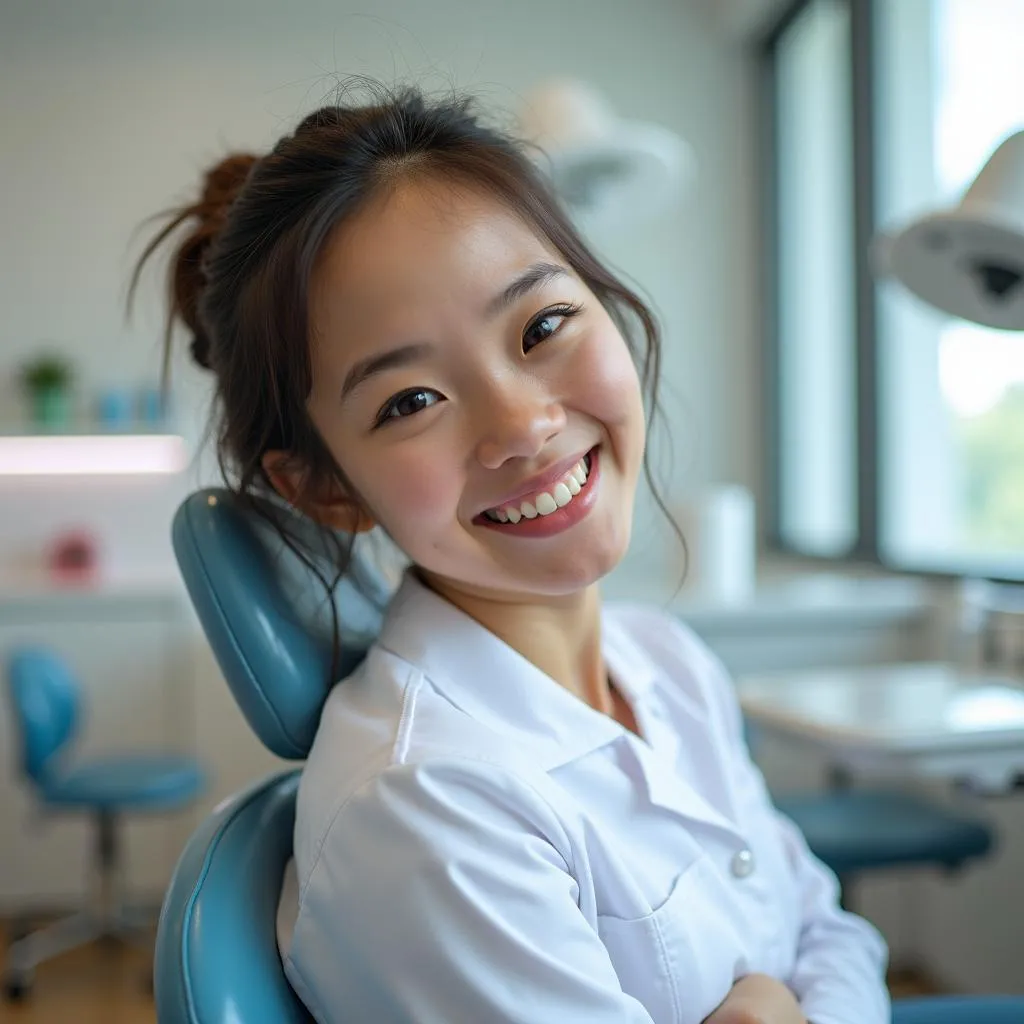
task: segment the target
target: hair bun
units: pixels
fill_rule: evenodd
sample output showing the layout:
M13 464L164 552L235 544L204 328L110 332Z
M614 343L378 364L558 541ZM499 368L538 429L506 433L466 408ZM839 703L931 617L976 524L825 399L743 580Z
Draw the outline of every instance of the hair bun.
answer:
M168 279L169 306L164 338L164 378L166 382L174 321L180 321L192 335L190 350L194 361L206 369L213 369L213 344L199 317L200 300L206 284L205 263L207 252L227 221L229 211L259 159L254 154L238 153L227 156L204 174L201 192L198 200L168 212L165 224L148 243L134 268L128 294L129 312L144 266L162 244L183 227L189 228L171 254Z
M258 158L251 154L231 154L206 172L204 179L201 197L196 212L204 226L212 229L211 236L222 227L229 209L241 190Z
M205 259L212 244L225 225L231 207L259 158L251 154L232 154L208 170L204 175L200 197L196 202L180 210L167 231L158 236L146 255L173 229L186 223L191 228L178 245L172 257L169 282L171 318L180 320L192 335L190 351L194 361L205 369L212 369L212 345L199 316L200 300L206 284Z

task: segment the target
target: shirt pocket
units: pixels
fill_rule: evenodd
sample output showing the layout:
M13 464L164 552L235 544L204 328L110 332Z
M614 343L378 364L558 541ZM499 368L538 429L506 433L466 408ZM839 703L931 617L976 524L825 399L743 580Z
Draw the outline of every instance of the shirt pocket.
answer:
M743 964L745 943L735 917L714 904L720 885L707 857L700 857L676 878L665 901L651 913L631 920L602 914L597 917L598 933L610 956L623 990L645 1006L655 1024L700 1024L725 998Z

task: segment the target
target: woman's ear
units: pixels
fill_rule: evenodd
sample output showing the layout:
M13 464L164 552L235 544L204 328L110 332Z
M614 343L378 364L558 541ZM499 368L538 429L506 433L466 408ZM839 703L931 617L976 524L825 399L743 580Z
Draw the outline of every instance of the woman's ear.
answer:
M314 496L306 492L306 471L299 468L288 453L281 451L269 451L262 456L261 464L266 475L277 493L286 501L298 510L323 526L349 533L359 533L368 531L376 525L375 521L360 508L359 503L346 495L336 484L332 483L327 494Z

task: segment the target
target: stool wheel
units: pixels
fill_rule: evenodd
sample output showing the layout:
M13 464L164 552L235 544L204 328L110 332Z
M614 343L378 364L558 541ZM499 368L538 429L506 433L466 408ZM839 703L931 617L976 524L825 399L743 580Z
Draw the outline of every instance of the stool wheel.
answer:
M24 1001L30 994L32 986L32 972L25 972L9 971L3 979L3 989L4 999L9 1002L15 1003Z

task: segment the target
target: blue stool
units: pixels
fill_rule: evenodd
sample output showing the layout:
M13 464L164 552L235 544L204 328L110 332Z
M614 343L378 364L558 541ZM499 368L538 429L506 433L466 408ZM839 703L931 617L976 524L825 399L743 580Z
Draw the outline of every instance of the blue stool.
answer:
M907 866L933 866L953 871L989 853L993 845L992 831L986 823L901 791L843 789L802 796L784 796L776 800L777 808L796 823L803 833L813 853L842 879L870 870Z
M984 821L954 811L922 797L895 789L871 790L851 789L844 773L833 772L833 788L813 794L786 794L773 798L776 808L798 826L813 854L835 873L839 880L841 905L848 910L855 910L855 879L866 872L904 867L935 867L951 872L963 869L970 861L987 855L994 844L992 829Z
M822 792L772 794L776 808L798 826L813 854L839 877L843 907L851 908L855 876L868 871L910 866L960 870L971 861L989 854L994 844L993 830L984 820L951 810L917 795L894 789L868 790L852 789L846 772L833 770L830 788ZM760 741L756 724L745 720L744 731L748 747L755 752Z
M8 665L8 681L16 729L20 735L22 768L44 807L63 812L85 812L93 818L96 826L96 863L102 891L98 909L78 913L16 940L9 946L5 968L4 993L10 1000L24 997L30 989L34 967L70 949L104 937L130 938L144 931L144 924L133 919L119 902L115 890L122 864L117 825L121 816L129 812L159 812L180 809L196 799L205 786L200 767L190 759L167 756L122 756L69 766L65 758L79 718L80 687L65 662L50 650L22 647L11 654Z

